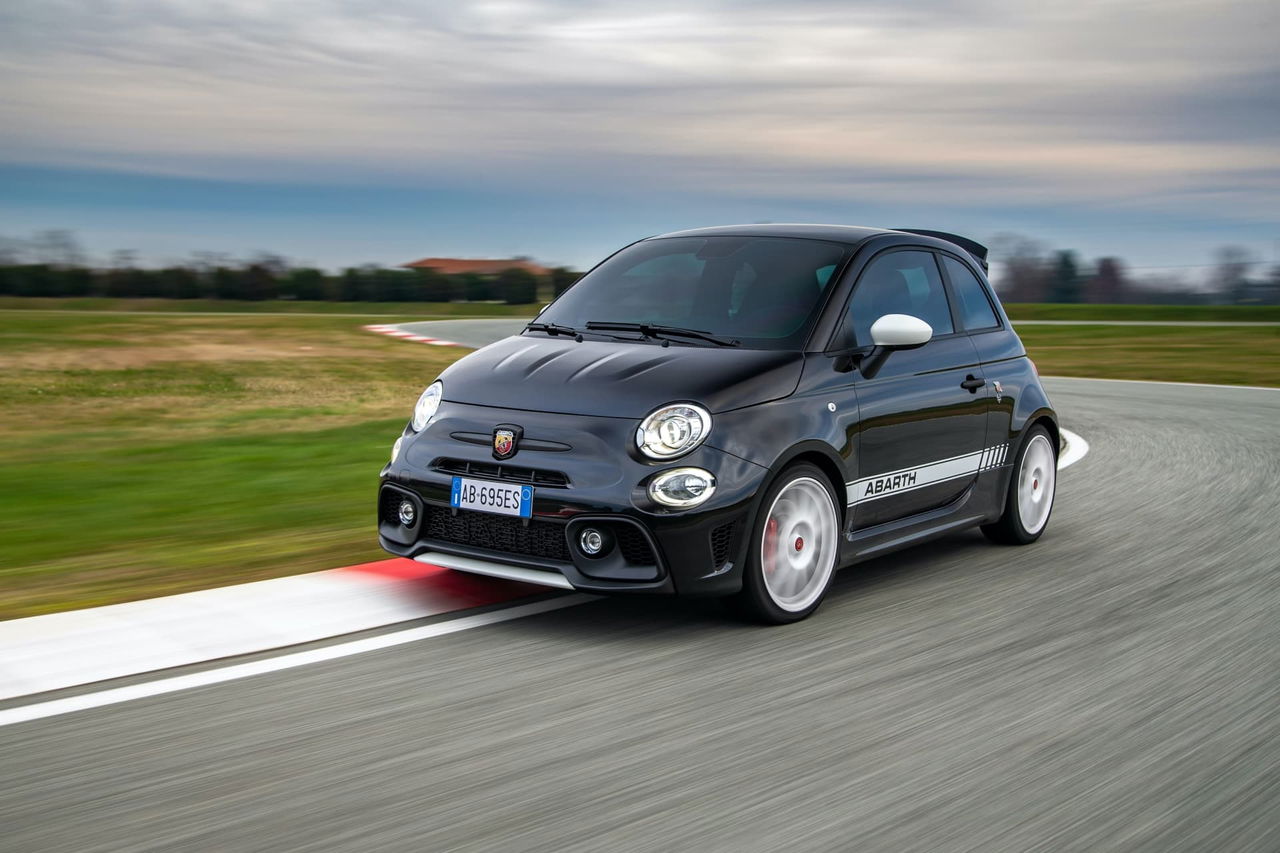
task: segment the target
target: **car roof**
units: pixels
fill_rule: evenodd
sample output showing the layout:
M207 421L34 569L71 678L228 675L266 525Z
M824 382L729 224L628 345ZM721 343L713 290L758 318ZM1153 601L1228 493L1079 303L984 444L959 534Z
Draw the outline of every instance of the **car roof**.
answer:
M659 239L675 237L745 236L766 237L784 237L821 240L841 243L856 247L874 238L884 236L896 236L912 244L954 250L958 247L972 256L985 271L987 248L967 238L943 232L914 229L895 229L859 226L815 224L764 223L760 224L717 226L685 230L656 235L645 239Z
M837 225L768 223L762 224L715 226L671 232L654 236L647 239L655 239L675 237L737 236L785 237L817 239L857 245L882 234L893 233L890 229L855 226Z

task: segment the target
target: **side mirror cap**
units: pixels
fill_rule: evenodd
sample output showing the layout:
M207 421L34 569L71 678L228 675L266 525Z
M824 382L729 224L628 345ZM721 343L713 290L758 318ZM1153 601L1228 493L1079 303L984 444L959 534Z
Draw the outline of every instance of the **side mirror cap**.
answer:
M888 314L882 316L874 322L870 329L873 346L891 349L911 348L921 346L929 342L933 335L933 330L928 323L914 316L902 314Z

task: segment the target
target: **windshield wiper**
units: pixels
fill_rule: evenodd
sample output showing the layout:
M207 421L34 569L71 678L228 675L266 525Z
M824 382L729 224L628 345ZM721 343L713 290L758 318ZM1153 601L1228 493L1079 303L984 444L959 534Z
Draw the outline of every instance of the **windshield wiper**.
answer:
M525 331L537 331L544 332L553 336L563 335L576 337L580 339L581 331L573 327L552 323L547 323L531 322L525 326Z
M709 342L721 346L735 347L741 345L739 340L692 329L646 323L602 321L589 321L585 325L588 330L613 331L635 331L649 337L660 338L687 338Z

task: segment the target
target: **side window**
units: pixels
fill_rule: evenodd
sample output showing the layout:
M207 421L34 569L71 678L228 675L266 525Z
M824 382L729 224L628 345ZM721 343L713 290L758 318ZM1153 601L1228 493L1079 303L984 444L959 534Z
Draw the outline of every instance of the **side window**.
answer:
M876 257L861 274L850 301L843 339L859 346L871 346L870 328L875 321L885 314L907 314L923 320L932 327L935 335L951 334L954 330L949 305L934 254L922 251L898 251Z
M950 257L943 256L943 260L954 291L960 303L961 314L967 330L978 330L999 327L999 321L982 285L972 271L962 263Z

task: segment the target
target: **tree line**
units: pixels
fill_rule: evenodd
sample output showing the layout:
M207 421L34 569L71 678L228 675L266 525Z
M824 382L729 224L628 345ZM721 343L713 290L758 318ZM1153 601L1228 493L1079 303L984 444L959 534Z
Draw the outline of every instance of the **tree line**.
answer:
M403 269L369 265L347 268L336 274L308 266L294 266L279 256L261 255L246 261L236 261L220 255L198 254L189 261L153 269L140 266L131 252L117 252L105 266L92 266L67 232L43 232L24 245L12 240L0 242L0 295L42 297L96 297L243 300L251 301L281 299L316 301L387 302L501 301L510 304L532 304L549 294L558 295L582 275L566 267L553 268L545 278L515 266L491 276L472 274L444 275L433 269Z
M994 284L1003 301L1037 303L1153 304L1280 304L1280 264L1267 270L1264 263L1239 246L1223 246L1215 252L1213 263L1200 266L1198 276L1178 267L1159 268L1140 274L1129 268L1122 259L1107 256L1086 264L1074 250L1051 250L1044 243L1019 235L1005 234L994 239L991 254L995 264Z
M353 302L411 302L500 301L513 305L536 303L544 286L557 295L579 277L572 269L556 269L546 281L524 269L512 268L489 277L472 274L444 275L429 269L396 269L374 266L351 267L335 275L310 267L283 269L258 262L207 267L182 265L151 269L136 267L95 268L42 263L34 264L0 265L0 295L43 297L98 297L240 300L254 301L280 299Z
M566 267L553 268L545 278L513 267L492 277L473 274L445 275L431 269L406 269L367 265L332 273L308 266L295 266L279 256L262 254L246 261L234 261L220 254L198 253L189 261L157 268L144 268L130 252L117 252L107 265L91 265L69 231L44 231L25 241L0 239L0 296L86 297L373 302L501 301L510 304L531 304L561 293L582 275ZM1280 304L1280 264L1270 269L1242 248L1227 246L1218 250L1206 276L1190 279L1182 270L1137 274L1120 259L1108 256L1086 264L1073 250L1052 250L1042 243L1020 235L1004 234L992 241L993 282L1006 302L1055 303L1175 304Z

